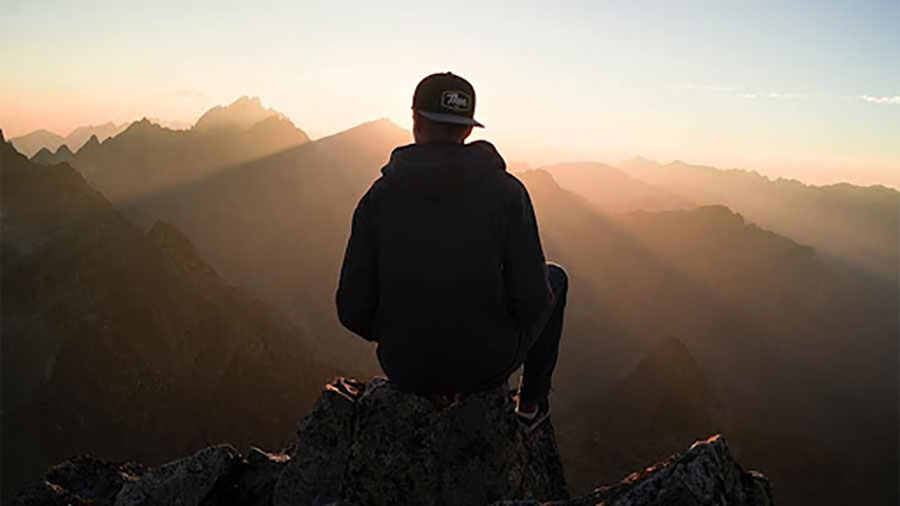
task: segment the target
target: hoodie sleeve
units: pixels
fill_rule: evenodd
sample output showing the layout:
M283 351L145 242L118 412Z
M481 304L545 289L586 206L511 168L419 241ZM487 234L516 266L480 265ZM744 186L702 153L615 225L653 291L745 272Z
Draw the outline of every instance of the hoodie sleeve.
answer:
M546 264L540 241L535 215L530 198L524 186L517 180L518 195L511 205L503 258L503 266L504 280L513 316L520 328L526 328L534 324L552 303L552 293L548 281Z
M376 340L372 333L372 328L378 299L377 252L376 253L372 212L373 186L360 200L353 215L351 233L347 246L341 272L336 298L337 311L340 322L349 330L369 341Z

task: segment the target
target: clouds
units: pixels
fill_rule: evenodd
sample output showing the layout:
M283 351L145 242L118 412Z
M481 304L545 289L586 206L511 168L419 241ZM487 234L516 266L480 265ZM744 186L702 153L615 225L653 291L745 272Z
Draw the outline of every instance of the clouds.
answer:
M782 99L801 100L818 99L847 100L886 105L900 105L900 95L889 95L883 96L864 94L851 95L819 92L807 93L799 93L763 90L751 90L730 86L719 86L688 84L680 84L675 87L685 90L704 92L712 92L726 97L752 100L759 99Z
M855 98L866 102L878 104L883 104L900 105L900 95L888 96L857 95Z

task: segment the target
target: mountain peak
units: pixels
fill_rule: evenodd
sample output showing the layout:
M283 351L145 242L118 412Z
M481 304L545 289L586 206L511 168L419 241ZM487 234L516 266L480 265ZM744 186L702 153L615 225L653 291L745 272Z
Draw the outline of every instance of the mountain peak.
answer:
M163 128L149 120L146 116L141 119L133 122L123 131L121 135L124 136L163 130Z
M34 164L47 166L48 165L52 165L56 163L56 158L54 154L49 148L43 147L29 159Z
M94 134L77 150L76 155L79 156L83 156L89 153L93 152L100 147L100 142L96 134Z
M53 151L65 140L59 135L44 129L39 129L18 137L14 137L9 140L17 151L29 157L34 156L43 147L47 147Z
M61 137L57 134L56 133L43 128L32 131L32 132L26 135L41 135Z
M643 157L639 155L633 157L622 162L622 163L645 164L659 165L659 162L648 158Z
M653 363L659 364L662 363L675 363L681 365L689 364L694 364L694 359L686 345L679 339L671 335L666 335L658 341L649 353L644 357L644 364Z
M242 96L227 106L215 106L202 115L192 128L197 131L206 131L215 129L230 128L245 130L264 120L273 116L283 117L284 115L274 110L263 107L261 101L258 97Z
M256 96L252 96L243 95L233 102L229 107L245 107L262 108L262 106L260 98Z
M63 144L57 149L56 154L58 156L71 156L74 154L73 153L66 144Z
M640 156L634 156L617 164L617 168L627 171L638 171L658 168L662 165L657 161Z
M347 130L325 137L316 140L316 144L323 145L342 144L347 142L360 146L365 146L369 149L381 149L388 146L394 147L412 142L410 131L401 127L385 117L360 124Z
M659 431L657 415L664 411L673 431L680 428L686 433L699 429L712 431L713 413L717 403L699 365L686 345L680 340L671 336L665 336L641 359L633 371L619 383L610 405L639 416L642 422L620 420L632 429L641 426L649 433Z

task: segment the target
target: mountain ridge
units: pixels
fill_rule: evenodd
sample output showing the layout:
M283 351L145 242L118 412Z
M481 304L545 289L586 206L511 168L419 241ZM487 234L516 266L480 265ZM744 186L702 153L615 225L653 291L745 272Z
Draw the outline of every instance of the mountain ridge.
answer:
M98 125L87 125L74 128L68 135L62 136L45 129L38 129L27 134L12 138L8 141L20 152L30 158L34 157L43 147L54 153L62 145L66 145L73 151L78 151L90 137L95 135L103 140L116 135L129 125L128 123L118 124L111 122Z

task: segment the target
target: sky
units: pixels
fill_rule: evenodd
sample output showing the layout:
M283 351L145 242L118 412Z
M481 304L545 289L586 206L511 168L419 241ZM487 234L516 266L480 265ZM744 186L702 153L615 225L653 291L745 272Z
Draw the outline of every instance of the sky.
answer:
M540 165L553 162L591 160L613 163L638 155L664 162L678 160L727 168L744 168L814 183L848 182L900 186L900 0L775 0L512 2L424 2L184 1L0 0L0 125L7 139L42 127L64 135L77 126L152 117L191 123L211 106L230 103L242 95L260 96L264 105L283 112L315 139L384 116L408 128L412 92L418 80L430 73L450 70L471 80L477 92L476 117L487 126L476 135L493 141L509 161Z

